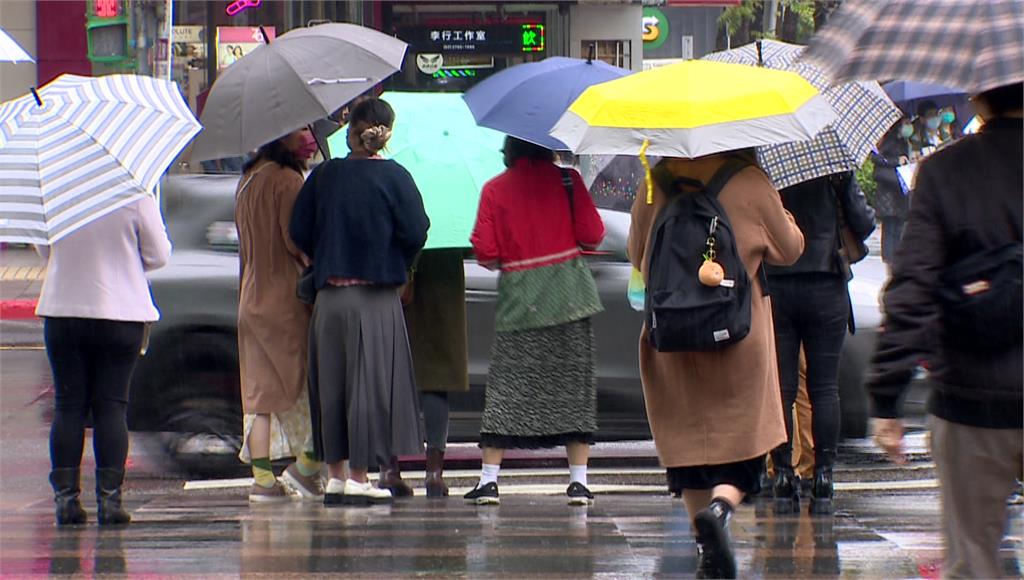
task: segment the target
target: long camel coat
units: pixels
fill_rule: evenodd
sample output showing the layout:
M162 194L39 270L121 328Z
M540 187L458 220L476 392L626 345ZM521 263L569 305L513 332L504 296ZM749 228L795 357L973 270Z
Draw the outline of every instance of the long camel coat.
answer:
M763 261L775 265L792 265L803 252L803 237L792 216L783 207L778 193L760 170L750 166L733 177L718 195L735 233L737 250L752 282L751 331L745 339L720 351L659 353L648 343L646 326L641 333L639 360L647 413L660 460L665 467L678 467L727 464L763 455L786 440L781 401L771 304L763 294L757 271ZM668 198L655 182L653 205L646 204L646 188L639 192L633 205L628 250L632 263L648 280L649 238L655 219ZM662 162L671 174L707 182L726 159L725 155L715 155L692 160L667 159Z
M245 413L280 413L292 408L306 388L308 339L311 308L296 298L296 286L302 268L300 250L290 241L289 228L293 206L304 181L300 172L264 160L242 176L236 196L235 218L239 236L240 288L238 327L240 378L243 409Z

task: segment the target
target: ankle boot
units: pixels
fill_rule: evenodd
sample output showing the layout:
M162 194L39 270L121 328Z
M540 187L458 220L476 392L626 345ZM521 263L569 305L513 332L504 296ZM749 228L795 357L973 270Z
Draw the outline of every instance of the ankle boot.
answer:
M814 479L811 488L811 498L810 511L814 514L831 514L833 509L834 487L832 466L815 467Z
M438 449L427 449L426 456L426 469L425 484L428 497L445 497L449 495L449 489L443 479L443 470L444 452Z
M794 513L798 511L800 502L799 493L799 481L791 467L778 464L775 465L776 475L773 487L776 510L777 513Z
M56 506L56 525L67 525L84 524L87 520L87 515L80 502L80 470L76 468L62 468L52 470L49 477L50 482L53 488Z
M399 463L397 457L391 457L390 462L387 466L382 466L380 473L380 478L378 486L381 489L386 489L391 491L393 497L412 497L414 493L412 489L402 478Z
M111 468L96 468L96 492L98 508L98 524L103 525L110 525L125 524L131 522L131 516L122 506L122 494L121 489L124 479L124 470Z

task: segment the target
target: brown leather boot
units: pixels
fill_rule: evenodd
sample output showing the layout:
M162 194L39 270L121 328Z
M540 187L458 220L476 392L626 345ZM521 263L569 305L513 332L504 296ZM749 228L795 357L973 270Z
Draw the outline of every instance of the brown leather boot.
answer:
M391 491L393 497L409 497L414 495L413 489L402 479L399 462L397 457L391 457L389 465L381 467L378 487L382 489L387 489Z
M428 449L426 453L426 469L425 484L428 497L445 497L449 495L449 490L442 477L443 470L444 452L438 449Z

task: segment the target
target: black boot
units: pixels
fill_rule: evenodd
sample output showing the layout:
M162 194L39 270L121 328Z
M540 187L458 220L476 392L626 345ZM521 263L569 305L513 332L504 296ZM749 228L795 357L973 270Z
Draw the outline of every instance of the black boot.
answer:
M54 491L56 507L56 525L68 525L85 524L87 520L87 515L80 502L80 470L76 468L61 468L51 470L49 479Z
M98 524L103 525L110 525L125 524L131 522L131 516L122 506L122 494L121 489L124 479L124 470L111 468L96 468L96 492L98 508Z
M800 498L799 497L799 480L794 473L792 467L776 463L775 466L776 475L773 487L776 509L776 513L783 514L795 513L799 511Z
M832 466L816 466L811 491L810 513L815 514L829 514L833 513L834 485L833 478Z
M737 569L735 555L732 548L728 528L734 508L724 499L718 498L712 500L709 507L697 513L694 519L695 534L700 558L698 571L699 577L710 578L737 578Z
M449 489L443 479L443 470L444 452L438 449L432 449L428 448L426 452L426 469L425 482L426 492L428 497L445 497L449 495Z

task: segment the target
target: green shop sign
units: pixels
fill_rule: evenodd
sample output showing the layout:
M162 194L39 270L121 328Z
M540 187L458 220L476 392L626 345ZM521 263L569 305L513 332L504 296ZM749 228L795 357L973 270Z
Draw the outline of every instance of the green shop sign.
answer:
M643 9L642 28L642 33L643 45L645 49L656 49L660 47L665 43L669 36L669 22L665 15L660 9L652 7L646 7Z

